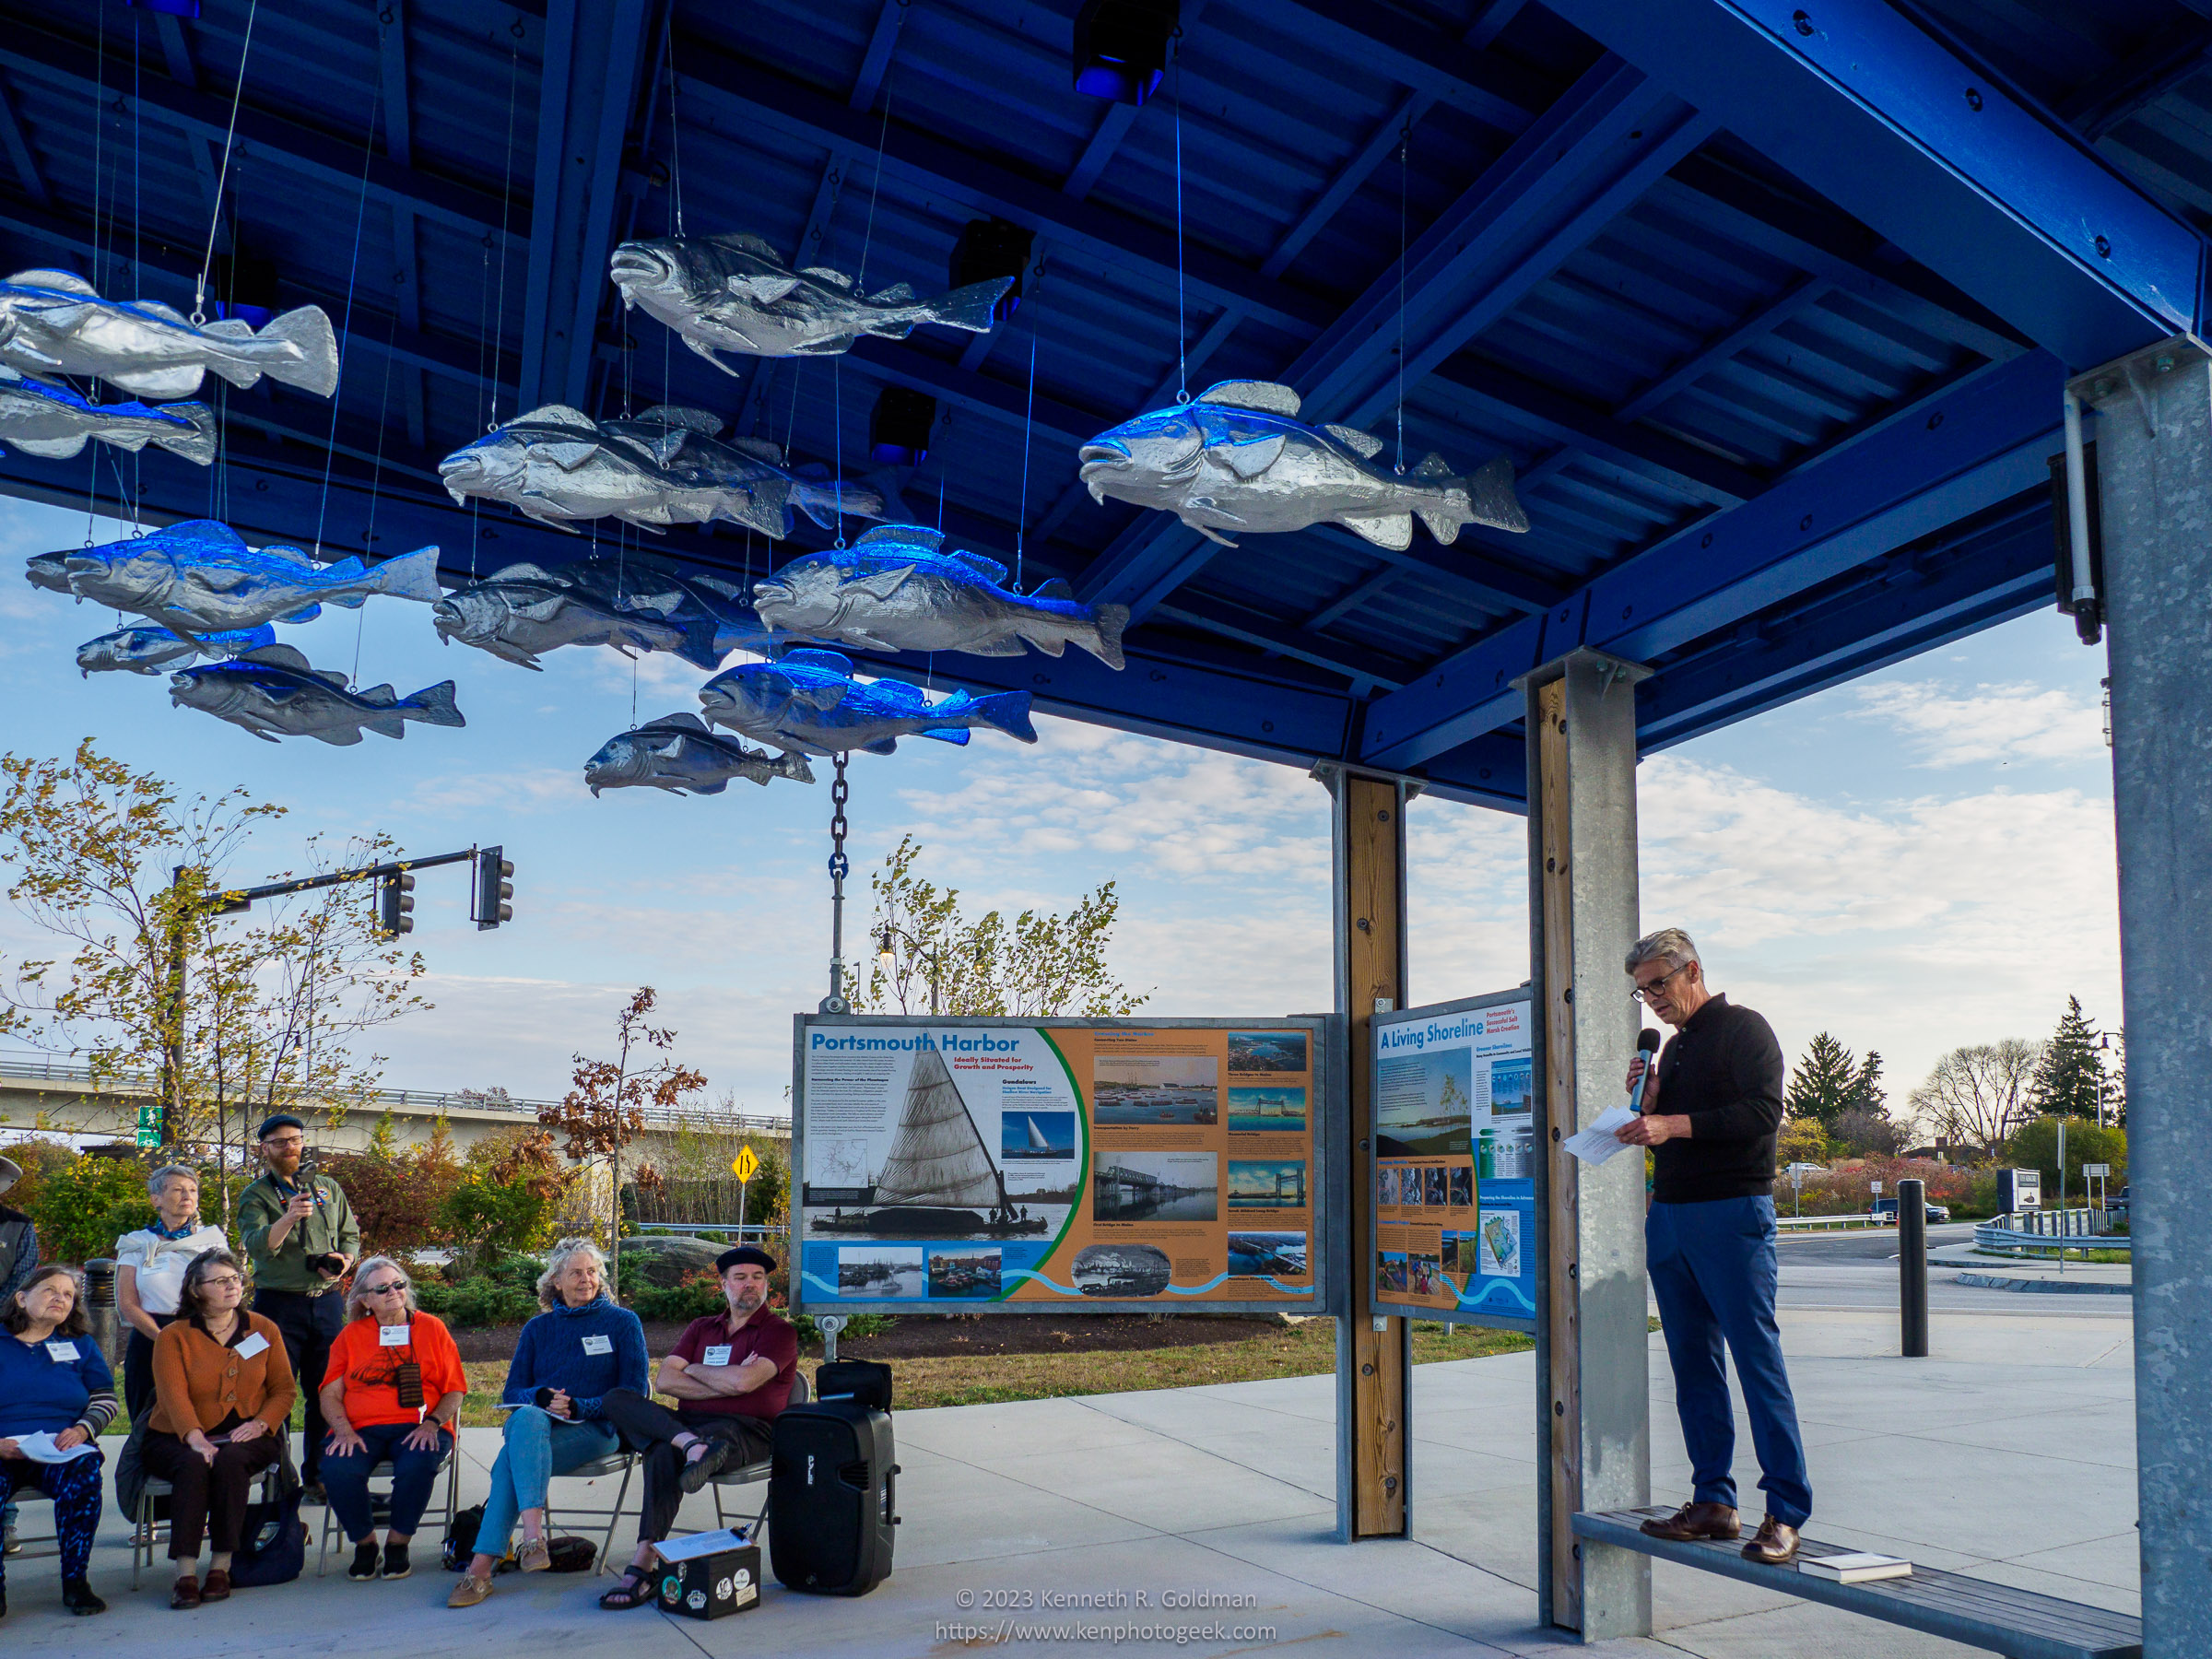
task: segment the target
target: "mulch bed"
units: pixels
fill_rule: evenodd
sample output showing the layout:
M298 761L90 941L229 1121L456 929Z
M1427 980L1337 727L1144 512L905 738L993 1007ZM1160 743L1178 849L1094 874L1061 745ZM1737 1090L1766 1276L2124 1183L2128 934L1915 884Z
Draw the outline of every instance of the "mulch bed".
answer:
M885 1359L996 1354L1134 1351L1241 1342L1277 1328L1274 1321L1257 1318L1152 1318L1142 1314L1100 1315L1068 1318L1039 1313L902 1317L889 1331L865 1337L841 1336L839 1350L841 1358ZM453 1333L462 1359L471 1361L512 1359L522 1326L457 1329ZM683 1321L646 1324L647 1352L658 1357L670 1351L685 1327Z

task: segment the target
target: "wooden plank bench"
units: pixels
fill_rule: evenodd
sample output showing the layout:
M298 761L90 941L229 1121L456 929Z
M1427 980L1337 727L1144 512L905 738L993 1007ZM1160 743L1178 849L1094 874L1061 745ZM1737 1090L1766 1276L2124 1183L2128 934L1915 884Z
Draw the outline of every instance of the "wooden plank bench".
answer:
M1571 1526L1576 1537L1619 1547L1998 1653L2011 1659L2142 1659L2141 1621L2135 1617L1918 1565L1910 1576L1849 1585L1799 1571L1794 1563L1777 1567L1752 1562L1740 1556L1741 1542L1680 1542L1652 1537L1639 1530L1643 1520L1672 1515L1672 1507L1576 1513ZM1853 1553L1861 1548L1800 1540L1800 1559Z

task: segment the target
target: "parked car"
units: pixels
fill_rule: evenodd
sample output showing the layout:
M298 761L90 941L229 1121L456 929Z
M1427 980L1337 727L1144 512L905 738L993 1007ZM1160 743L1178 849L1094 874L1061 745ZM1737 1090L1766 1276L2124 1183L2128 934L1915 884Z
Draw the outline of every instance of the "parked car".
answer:
M1888 1224L1897 1224L1900 1213L1900 1199L1893 1197L1877 1197L1871 1202L1869 1213ZM1928 1224L1947 1223L1951 1218L1947 1206L1924 1201L1924 1219Z

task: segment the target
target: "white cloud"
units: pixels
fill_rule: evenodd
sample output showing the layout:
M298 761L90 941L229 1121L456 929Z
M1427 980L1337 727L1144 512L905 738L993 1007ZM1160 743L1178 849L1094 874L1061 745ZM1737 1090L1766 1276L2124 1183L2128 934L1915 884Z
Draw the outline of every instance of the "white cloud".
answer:
M2098 756L2104 748L2101 709L2064 688L2042 688L2030 684L1979 685L1970 691L1954 691L1935 681L1885 682L1855 688L1858 717L1888 723L1908 741L1922 767L1941 768L1988 762L2079 760Z

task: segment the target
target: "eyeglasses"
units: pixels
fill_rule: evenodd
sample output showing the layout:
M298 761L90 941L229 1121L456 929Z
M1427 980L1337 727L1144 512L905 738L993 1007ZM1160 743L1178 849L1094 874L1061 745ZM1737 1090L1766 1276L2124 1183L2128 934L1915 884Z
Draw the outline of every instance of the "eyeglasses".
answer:
M364 1287L360 1293L366 1296L378 1297L403 1292L408 1288L408 1283L403 1279L374 1287Z
M1673 978L1688 970L1694 963L1684 963L1645 984L1641 985L1630 994L1631 1002L1641 1005L1648 1001L1650 994L1656 991Z
M205 1277L199 1282L204 1288L242 1288L244 1281L241 1277L234 1275L220 1275Z

